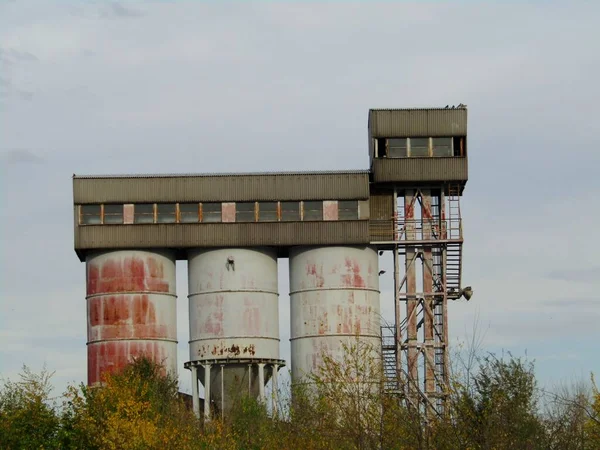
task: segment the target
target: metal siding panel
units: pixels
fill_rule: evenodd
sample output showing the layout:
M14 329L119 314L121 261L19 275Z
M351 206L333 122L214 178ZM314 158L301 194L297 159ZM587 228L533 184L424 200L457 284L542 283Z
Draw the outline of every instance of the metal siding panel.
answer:
M355 200L368 198L369 173L316 174L289 174L210 176L138 178L74 178L74 204L113 202L133 203L138 202L189 202L232 201L325 200L334 198L340 200L351 199Z
M468 173L467 158L451 157L449 158L416 158L378 159L373 161L373 174L375 182L415 182L438 181L462 181L466 182L468 178Z
M371 131L371 136L375 138L414 137L458 136L467 135L467 109L419 109L417 110L375 110L371 112L369 127Z
M356 221L245 223L175 224L115 225L80 226L77 235L75 250L82 250L116 248L177 248L210 247L271 246L313 245L331 244L360 244L369 242L368 220Z

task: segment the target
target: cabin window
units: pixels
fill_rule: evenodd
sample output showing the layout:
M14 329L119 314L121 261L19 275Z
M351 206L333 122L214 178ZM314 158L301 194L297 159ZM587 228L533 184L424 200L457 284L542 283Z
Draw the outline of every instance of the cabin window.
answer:
M300 202L296 201L297 202L292 201L280 202L281 208L281 221L301 221L300 208Z
M101 210L101 205L80 205L80 224L89 225L94 225L102 223Z
M407 143L407 138L396 138L394 139L388 139L388 157L393 158L403 158L407 157L407 152L408 148Z
M222 207L221 203L203 203L201 206L202 222L206 222L210 223L221 222L222 218Z
M432 138L432 157L449 157L453 156L452 145L453 139L449 137L444 137L440 138Z
M115 204L105 204L103 208L104 210L104 217L103 224L123 224L123 205Z
M270 221L278 221L278 215L277 210L278 202L259 202L258 206L259 210L259 221L269 222Z
M180 223L195 223L199 221L199 203L186 203L184 204L179 204L179 219Z
M303 204L303 220L308 221L319 221L323 220L323 201L304 201Z
M359 216L358 209L358 201L354 200L352 201L338 201L338 220L357 220Z
M429 138L410 138L410 157L429 157Z
M236 222L255 222L255 202L236 202Z
M157 223L176 223L176 204L157 204Z
M154 223L154 204L134 204L134 223L139 224L143 224Z

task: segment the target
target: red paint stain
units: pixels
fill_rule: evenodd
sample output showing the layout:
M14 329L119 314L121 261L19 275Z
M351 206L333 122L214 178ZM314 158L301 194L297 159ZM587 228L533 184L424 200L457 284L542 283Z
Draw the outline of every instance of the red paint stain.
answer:
M174 356L166 344L158 341L114 341L108 342L95 343L88 345L88 383L89 385L101 382L108 373L112 373L120 371L136 357L146 356L155 362L164 365L162 372L164 376L169 363L173 360Z
M93 263L88 264L87 295L102 293L132 292L136 291L141 292L147 291L162 292L169 292L169 282L163 279L164 275L164 268L163 264L152 257L148 257L145 262L142 258L134 256L122 258L109 258L99 267Z
M313 281L313 287L324 287L324 278L322 274L322 266L318 268L316 264L309 262L306 267L306 274L315 277L310 281Z
M346 256L345 260L346 274L342 276L342 286L347 287L360 288L365 287L365 282L363 278L360 273L360 266L358 262Z
M114 295L94 297L88 300L89 316L88 341L98 340L135 338L136 339L155 338L175 339L177 332L166 323L162 323L156 313L155 301L171 301L171 299L149 300L147 295Z

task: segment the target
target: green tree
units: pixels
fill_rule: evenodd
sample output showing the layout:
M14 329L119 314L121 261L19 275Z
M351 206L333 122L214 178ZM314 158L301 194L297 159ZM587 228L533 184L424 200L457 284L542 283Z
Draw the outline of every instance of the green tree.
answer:
M39 374L33 373L28 367L24 365L19 381L13 382L9 380L5 381L0 389L0 449L20 449L24 448L47 449L59 448L58 438L60 421L56 406L50 395L52 391L51 378L53 374L47 371L45 366Z

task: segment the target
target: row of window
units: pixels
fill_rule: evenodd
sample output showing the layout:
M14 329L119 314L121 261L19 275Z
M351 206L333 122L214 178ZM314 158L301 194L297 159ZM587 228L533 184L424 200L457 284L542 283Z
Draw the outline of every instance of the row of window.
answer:
M81 205L79 209L79 224L86 225L136 223L137 224L166 223L186 223L245 222L309 221L324 221L323 207L324 201L283 201L281 202L248 202L226 203L153 203L124 205L120 204L103 204ZM357 220L359 216L358 209L358 201L337 201L337 215L336 220Z
M382 158L432 157L441 157L464 156L465 150L465 142L463 137L433 137L429 138L401 138L377 139L377 157Z

